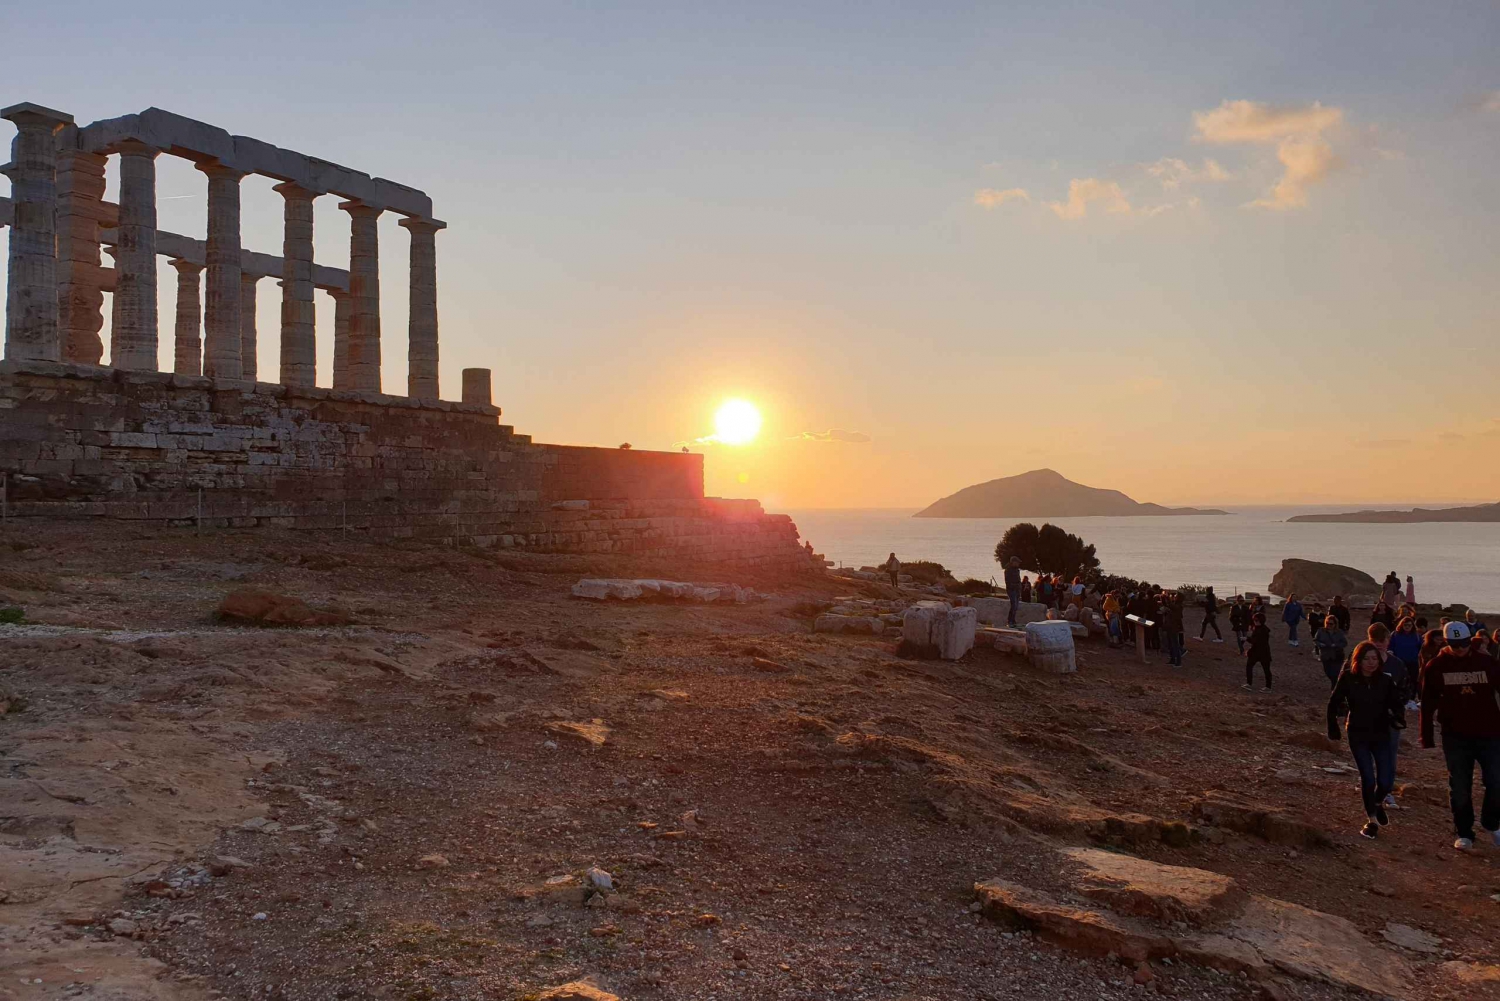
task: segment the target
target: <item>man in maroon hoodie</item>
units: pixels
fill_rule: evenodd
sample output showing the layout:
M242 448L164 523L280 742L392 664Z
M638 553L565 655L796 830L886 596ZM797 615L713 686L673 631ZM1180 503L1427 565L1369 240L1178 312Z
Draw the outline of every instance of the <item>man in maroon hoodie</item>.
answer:
M1421 679L1421 747L1430 749L1434 746L1433 727L1434 719L1442 725L1442 746L1450 781L1450 801L1457 837L1453 847L1462 850L1472 848L1475 831L1472 786L1474 765L1478 762L1485 790L1479 821L1496 845L1500 845L1500 663L1473 648L1466 624L1452 621L1443 628L1446 645L1424 668Z

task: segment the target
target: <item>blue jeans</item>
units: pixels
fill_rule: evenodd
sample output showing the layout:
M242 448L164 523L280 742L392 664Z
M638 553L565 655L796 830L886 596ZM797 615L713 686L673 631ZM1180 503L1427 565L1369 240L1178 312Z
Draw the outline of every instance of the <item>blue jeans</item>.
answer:
M1444 731L1442 735L1442 749L1449 774L1450 800L1456 835L1473 839L1474 810L1472 792L1473 771L1475 764L1479 765L1485 791L1481 807L1480 824L1488 831L1500 830L1500 738L1469 737Z
M1018 606L1020 602L1020 597L1018 591L1009 594L1009 602L1008 625L1013 627L1017 624Z
M1350 748L1361 777L1361 791L1366 816L1374 816L1375 809L1391 791L1394 781L1395 753L1395 742L1388 733L1373 740L1353 737L1349 738Z
M1287 623L1289 632L1289 642L1294 643L1298 642L1298 628L1299 622L1293 622Z

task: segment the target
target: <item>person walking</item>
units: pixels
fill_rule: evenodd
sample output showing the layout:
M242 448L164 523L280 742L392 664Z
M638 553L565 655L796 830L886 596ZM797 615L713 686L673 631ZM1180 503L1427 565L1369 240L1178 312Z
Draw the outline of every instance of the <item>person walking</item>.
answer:
M1303 618L1303 606L1297 600L1295 595L1289 595L1283 607L1282 620L1288 627L1288 645L1294 648L1301 646L1298 640L1298 627Z
M1372 623L1367 629L1367 640L1380 652L1382 659L1382 670L1392 678L1405 703L1416 684L1417 675L1414 668L1392 650L1391 646L1397 633L1389 632L1382 623ZM1393 770L1398 760L1401 731L1396 730L1391 733ZM1389 791L1384 799L1386 807L1392 809L1400 808ZM1402 621L1409 624L1414 621L1408 616Z
M1338 676L1327 706L1327 733L1331 740L1339 740L1339 718L1347 710L1347 739L1361 779L1361 791L1366 822L1359 833L1368 840L1377 837L1379 828L1389 823L1385 800L1394 785L1395 752L1391 734L1405 727L1404 701L1394 681L1383 671L1380 651L1369 641L1357 645L1348 667Z
M1486 623L1478 618L1473 609L1466 609L1464 616L1464 623L1468 628L1471 638L1480 631L1486 629Z
M1022 580L1020 589L1022 602L1032 603L1032 585L1029 576L1025 576Z
M1109 646L1114 647L1120 646L1122 641L1122 613L1123 609L1120 592L1112 591L1106 594L1102 606L1102 610L1106 621Z
M1204 617L1200 627L1199 641L1203 640L1209 627L1213 628L1216 635L1214 643L1223 643L1222 634L1217 623L1218 602L1212 586L1208 586L1201 603L1204 613Z
M1247 681L1242 687L1248 691L1253 691L1254 668L1258 664L1262 666L1265 683L1264 692L1272 691L1270 632L1264 613L1256 613L1252 620L1252 626L1247 643L1245 672Z
M899 586L899 573L901 569L901 563L897 558L895 553L891 552L888 557L888 560L883 564L883 568L889 575L891 585L893 588Z
M1022 588L1021 575L1021 559L1017 556L1012 556L1009 561L1004 571L1004 581L1009 603L1007 624L1011 628L1015 628L1017 624L1018 607L1021 599Z
M1500 664L1472 650L1470 633L1465 623L1451 622L1444 627L1445 648L1428 663L1421 679L1420 741L1422 749L1434 748L1434 723L1441 724L1443 754L1449 775L1450 801L1456 837L1454 849L1465 850L1474 846L1473 770L1478 763L1485 792L1478 820L1495 844L1500 846Z
M1416 599L1413 576L1407 575L1405 579L1405 603L1415 608L1417 603Z
M1337 619L1338 627L1347 635L1351 625L1351 614L1341 595L1336 595L1333 599L1329 612Z
M1371 624L1378 623L1385 625L1388 630L1395 630L1395 615L1391 606L1383 600L1377 602L1371 613L1370 620Z
M1338 625L1338 621L1334 615L1330 614L1325 617L1313 637L1314 646L1330 684L1330 689L1334 688L1344 667L1347 647L1347 635Z
M1229 613L1229 623L1236 639L1239 654L1244 655L1247 637L1251 626L1251 612L1242 595L1236 594Z
M1420 655L1423 644L1423 635L1418 630L1414 616L1408 616L1401 619L1395 631L1389 634L1387 649L1390 655L1399 660L1403 666L1406 682L1403 688L1404 699L1412 699L1417 688L1421 661Z

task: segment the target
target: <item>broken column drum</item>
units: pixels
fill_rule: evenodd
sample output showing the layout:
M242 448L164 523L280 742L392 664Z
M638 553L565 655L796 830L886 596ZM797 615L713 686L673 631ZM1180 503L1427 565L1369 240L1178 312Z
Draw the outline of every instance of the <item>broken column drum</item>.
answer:
M1029 623L1025 626L1028 657L1033 665L1053 673L1072 673L1077 670L1074 638L1071 623L1061 620L1049 620Z

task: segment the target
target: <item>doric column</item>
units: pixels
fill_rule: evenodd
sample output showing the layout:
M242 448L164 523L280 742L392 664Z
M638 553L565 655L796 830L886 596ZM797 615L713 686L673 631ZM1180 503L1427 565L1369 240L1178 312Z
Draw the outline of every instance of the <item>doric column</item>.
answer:
M160 150L130 139L115 147L120 156L120 192L116 250L117 276L111 346L111 364L118 368L156 371L158 330L156 250L157 213L156 208L155 159Z
M56 210L57 132L74 121L71 116L33 104L19 104L0 110L0 116L14 123L19 130L12 144L12 158L7 172L12 186L13 218L9 244L5 357L11 360L61 360L57 274L55 214Z
M208 210L206 256L207 274L204 317L205 328L203 374L213 378L242 379L240 298L241 288L240 198L239 183L244 174L217 162L199 163L198 168L208 176Z
M175 259L170 262L178 272L174 336L174 373L197 376L202 372L200 276L203 266L181 259Z
M314 262L313 235L313 192L286 181L274 188L284 196L284 222L282 296L280 338L280 382L288 386L314 386L316 379L316 352L313 272Z
M339 207L349 213L351 219L350 282L350 317L347 367L351 389L376 392L381 391L381 344L379 271L377 222L381 210L356 201L342 202Z
M347 390L352 388L348 364L348 339L350 324L351 298L348 292L335 289L328 289L329 294L334 300L335 308L332 380L332 387L337 390Z
M409 320L409 368L408 395L415 398L439 399L438 366L438 319L436 285L435 234L446 225L434 220L404 218L398 224L410 231Z
M491 370L487 368L464 368L462 372L462 401L466 403L477 403L491 406L492 401L491 386Z
M105 185L106 156L74 150L59 151L57 178L56 234L60 341L62 361L99 366L102 358L103 297L99 229L104 210L102 202Z
M240 290L240 340L241 378L248 381L256 381L258 376L257 297L256 293L258 277L242 271Z

